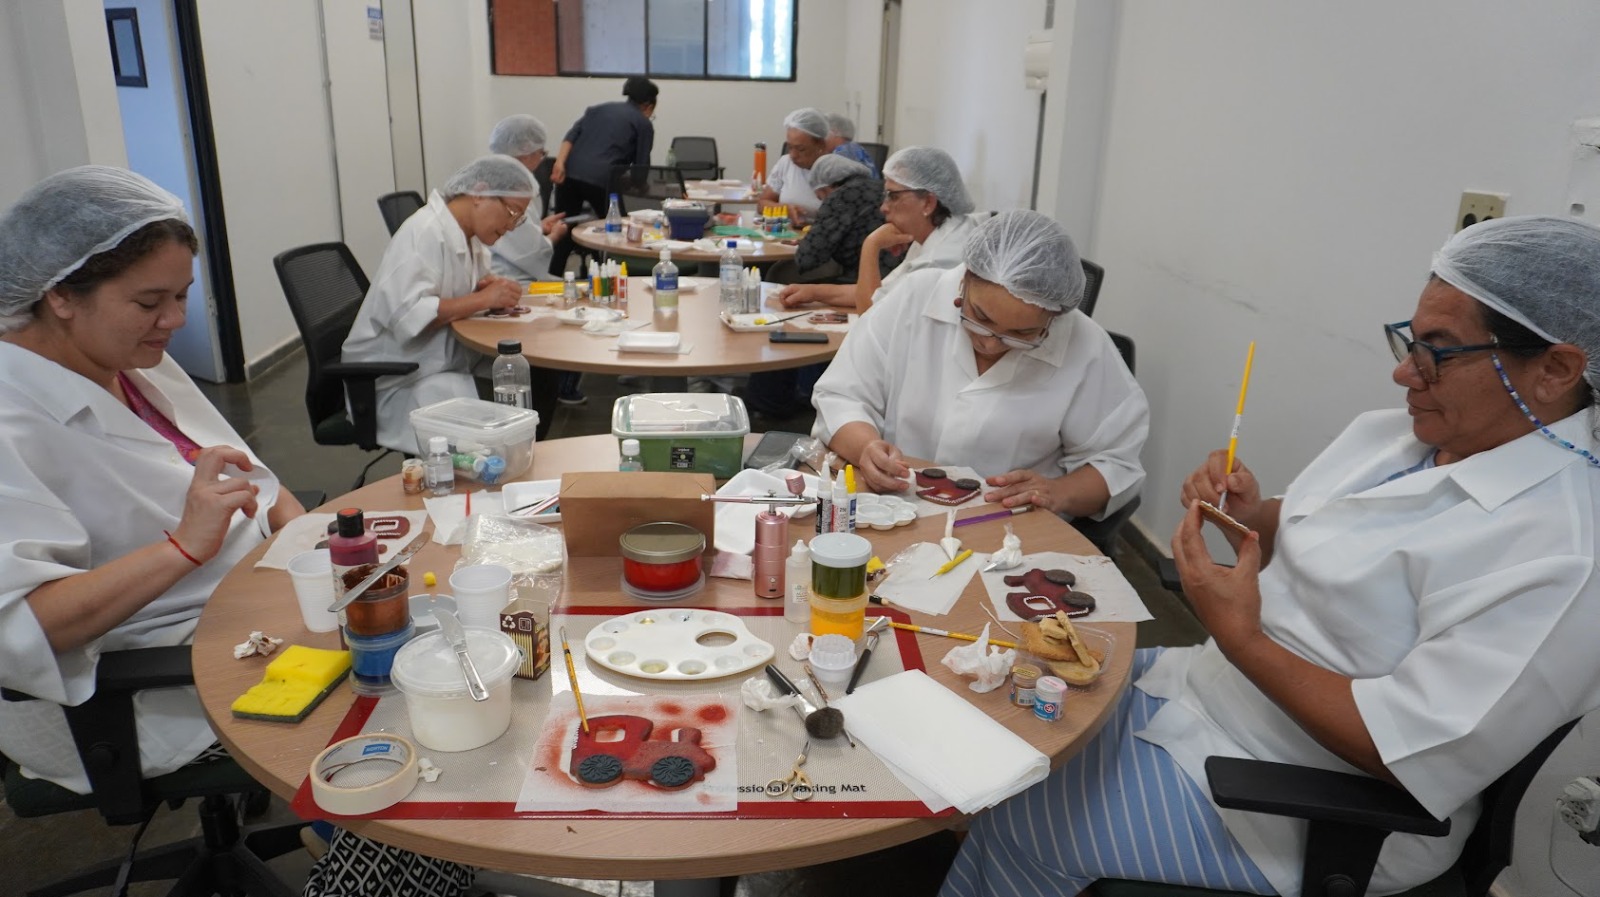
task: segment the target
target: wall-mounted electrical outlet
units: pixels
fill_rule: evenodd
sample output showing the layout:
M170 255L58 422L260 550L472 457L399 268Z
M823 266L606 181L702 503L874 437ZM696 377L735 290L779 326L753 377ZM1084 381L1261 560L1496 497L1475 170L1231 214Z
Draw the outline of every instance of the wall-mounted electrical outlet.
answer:
M1455 231L1460 230L1485 220L1504 217L1506 204L1509 196L1505 194L1469 191L1462 194L1459 208L1455 221Z

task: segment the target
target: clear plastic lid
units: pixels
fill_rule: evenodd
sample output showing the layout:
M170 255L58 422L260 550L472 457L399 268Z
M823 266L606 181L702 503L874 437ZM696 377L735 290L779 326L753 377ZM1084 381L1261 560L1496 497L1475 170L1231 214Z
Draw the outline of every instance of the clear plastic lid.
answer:
M429 435L445 435L461 450L463 445L503 445L534 440L540 416L535 411L473 398L453 398L410 411L410 420L414 428L426 430Z
M730 395L710 393L660 393L624 396L616 400L613 411L613 435L620 439L682 433L713 435L743 436L749 432L749 419L742 399Z
M452 647L441 632L433 632L413 638L396 654L391 671L392 680L398 689L408 695L427 697L468 697L468 689L461 666ZM492 688L509 679L521 661L522 656L514 641L502 632L468 626L464 629L468 652L486 688Z

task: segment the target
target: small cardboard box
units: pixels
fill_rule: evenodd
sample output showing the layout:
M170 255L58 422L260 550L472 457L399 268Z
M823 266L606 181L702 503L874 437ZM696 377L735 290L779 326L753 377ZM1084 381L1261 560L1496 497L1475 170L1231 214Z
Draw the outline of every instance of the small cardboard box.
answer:
M522 662L512 674L517 677L527 679L537 679L547 671L550 663L550 638L545 616L548 610L545 604L529 598L517 598L500 613L500 627L502 632L511 637L523 654Z
M560 502L563 529L569 558L619 556L619 537L638 524L661 521L679 522L694 527L706 536L708 554L714 544L715 504L701 500L701 495L716 492L715 479L708 474L638 472L577 472L564 474L561 481Z

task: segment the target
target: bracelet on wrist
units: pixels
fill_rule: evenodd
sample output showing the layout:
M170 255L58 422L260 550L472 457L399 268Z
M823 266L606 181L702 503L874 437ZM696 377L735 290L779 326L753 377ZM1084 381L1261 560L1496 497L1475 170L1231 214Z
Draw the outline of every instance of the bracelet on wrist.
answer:
M170 532L163 530L163 533L168 541L184 558L197 567L203 566L203 562L192 555L187 551L183 547Z

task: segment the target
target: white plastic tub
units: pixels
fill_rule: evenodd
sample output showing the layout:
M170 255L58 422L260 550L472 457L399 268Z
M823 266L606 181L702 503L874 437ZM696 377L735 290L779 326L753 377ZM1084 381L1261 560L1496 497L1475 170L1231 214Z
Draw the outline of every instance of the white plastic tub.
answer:
M472 700L455 653L442 634L436 632L417 637L403 647L394 659L391 677L394 685L404 695L415 741L432 750L450 752L468 751L491 743L508 729L511 717L511 679L521 660L521 653L510 637L500 632L477 628L465 629L469 653L490 697L481 703Z

